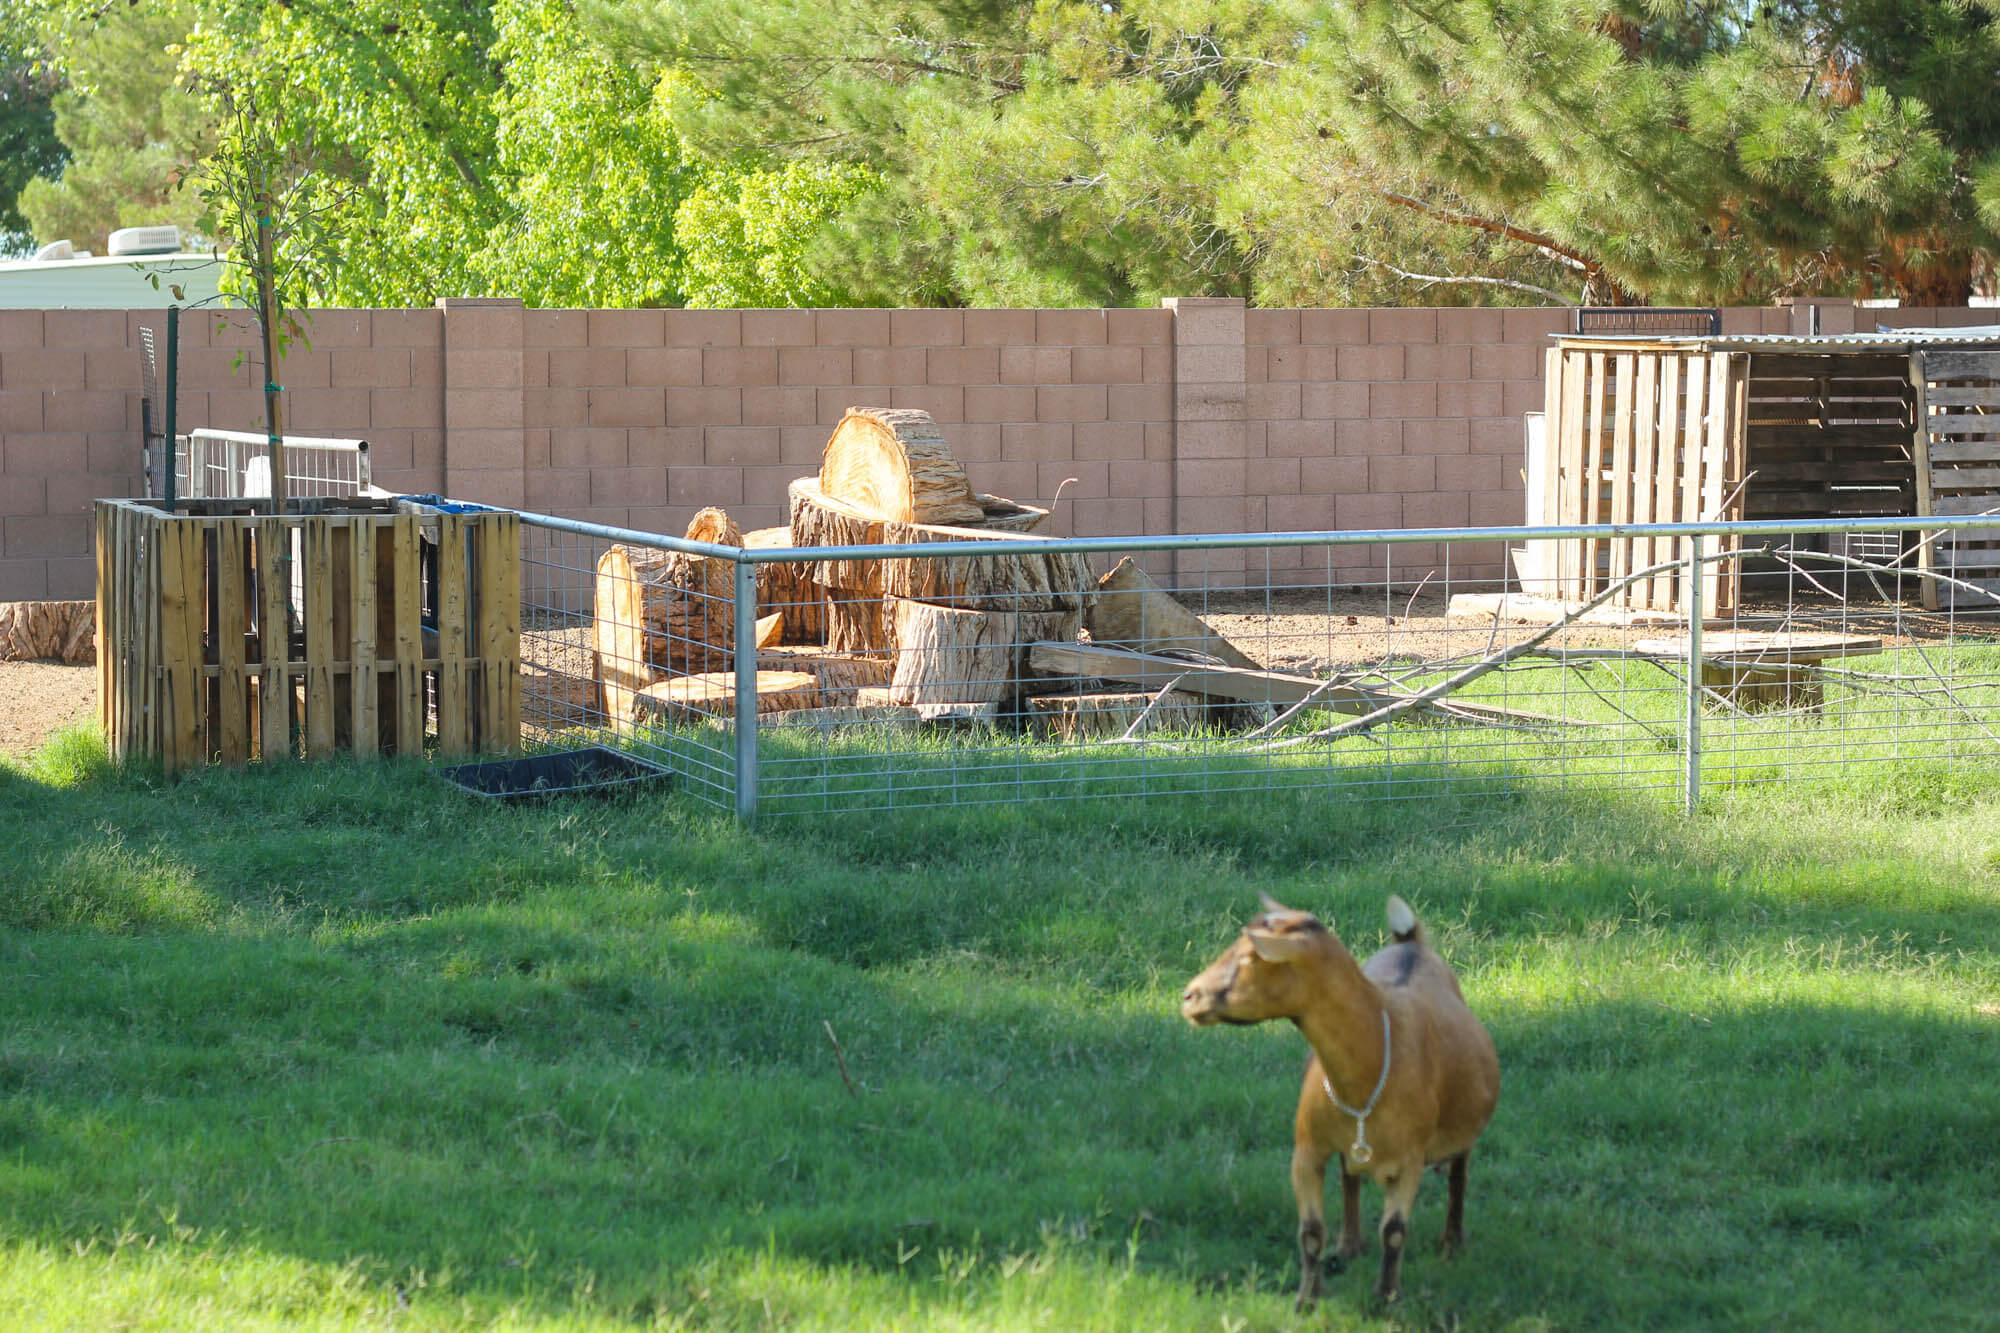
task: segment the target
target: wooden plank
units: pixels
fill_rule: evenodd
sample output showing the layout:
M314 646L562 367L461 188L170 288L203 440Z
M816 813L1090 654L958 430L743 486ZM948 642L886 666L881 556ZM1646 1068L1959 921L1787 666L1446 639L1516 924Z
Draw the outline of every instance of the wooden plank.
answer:
M1584 418L1587 364L1582 353L1565 352L1562 357L1563 396L1557 473L1560 479L1554 523L1564 526L1582 523L1584 474ZM1566 540L1558 543L1557 596L1576 597L1583 568L1579 543Z
M168 518L156 526L159 561L162 568L159 677L162 709L159 757L166 771L173 774L203 762L201 705L203 692L202 629L205 597L201 519Z
M1561 451L1559 433L1563 428L1565 403L1563 381L1564 355L1559 347L1550 346L1545 353L1544 420L1541 467L1542 495L1539 522L1545 525L1558 523L1561 501ZM1561 573L1561 550L1568 543L1545 541L1533 544L1541 549L1530 554L1530 568L1541 576L1536 592L1546 592L1555 587Z
M372 755L377 752L379 735L378 712L378 578L376 539L383 526L371 518L358 515L349 525L349 602L351 606L347 654L349 683L349 744L356 755Z
M473 521L475 575L477 587L477 642L479 655L477 745L484 752L511 753L519 749L520 705L519 523L516 514L483 514Z
M1842 381L1875 380L1903 381L1906 353L1900 352L1841 353L1770 353L1752 352L1754 374L1758 379L1779 378L1835 379Z
M1958 350L1930 349L1912 354L1922 358L1923 377L1930 381L1957 379L2000 380L2000 351L1986 350Z
M1934 497L1940 493L1974 491L1985 493L2000 490L2000 465L1982 467L1962 466L1943 468L1933 467L1931 471L1931 487Z
M259 686L260 730L260 756L266 764L293 756L292 725L294 701L290 637L290 528L281 518L271 517L258 520L255 526L259 597L259 648L262 667Z
M1933 414L1929 421L1929 431L1935 437L1978 439L1993 439L2000 436L2000 416Z
M1679 503L1679 518L1685 522L1698 522L1701 514L1701 456L1706 436L1707 398L1708 377L1704 358L1690 356L1684 368L1685 399L1679 439L1680 455L1679 460L1681 495ZM1696 591L1690 581L1693 571L1682 569L1676 577L1678 604L1683 608L1690 605ZM1690 549L1689 540L1681 539L1675 543L1675 558L1686 559Z
M1654 522L1659 444L1659 357L1647 355L1637 359L1633 404L1628 414L1633 418L1635 426L1631 467L1632 520L1642 524ZM1629 556L1636 568L1650 567L1654 559L1655 538L1637 538ZM1638 605L1650 605L1650 579L1636 586L1626 601Z
M1582 508L1580 522L1593 526L1606 521L1606 507L1603 502L1601 474L1605 456L1605 431L1611 406L1607 399L1609 389L1607 353L1599 351L1587 352L1588 381L1585 420L1583 474L1580 479ZM1601 538L1590 537L1582 540L1580 596L1587 598L1600 590L1599 566L1604 544Z
M251 752L249 729L251 683L246 668L245 640L248 627L249 584L247 526L243 519L222 519L216 524L215 583L217 613L214 626L219 694L211 723L214 749L220 762L230 765L247 764Z
M1659 357L1661 378L1656 481L1654 493L1654 522L1667 523L1677 521L1679 501L1679 458L1681 435L1682 356ZM1674 608L1676 582L1671 571L1663 571L1652 579L1644 605L1661 609ZM1676 558L1677 538L1656 538L1652 563L1659 564Z
M1983 463L2000 459L2000 447L1990 441L1957 439L1941 441L1935 440L1929 442L1928 454L1931 464L1969 462Z
M1899 416L1896 420L1865 423L1785 426L1761 424L1755 427L1755 437L1759 444L1772 446L1801 445L1824 448L1874 447L1900 446L1908 441L1909 429ZM1995 419L1994 428L2000 430L2000 419Z
M1909 354L1908 364L1914 399L1913 462L1917 516L1927 516L1933 512L1931 415L1928 401L1929 353L1914 351ZM1938 588L1932 579L1919 578L1920 596L1925 609L1935 610L1939 608ZM1933 543L1920 537L1917 544L1919 573L1930 573L1934 564Z
M334 752L336 744L334 670L336 593L333 576L333 535L331 521L324 515L299 519L303 573L302 595L305 638L305 753L308 758L327 757Z
M134 701L134 755L154 755L161 754L164 708L160 673L160 625L164 560L157 517L142 510L136 514L132 535L135 563L142 573L135 609L135 642L139 651L134 667L140 691Z
M1351 713L1367 712L1394 697L1296 674L1192 664L1176 658L1073 642L1038 642L1029 646L1029 667L1045 675L1116 680L1155 690L1171 685L1178 691L1229 700L1289 705L1312 699L1314 705Z
M394 648L395 750L402 755L422 755L425 731L425 653L421 620L423 593L422 564L422 537L419 517L414 514L398 514L391 523Z
M438 635L437 736L440 753L450 755L467 753L474 744L470 713L471 706L467 635L470 594L468 584L467 517L448 513L438 518L438 578L436 614Z
M1712 395L1713 496L1707 501L1708 511L1721 520L1741 516L1746 453L1747 389L1747 355L1720 352L1714 353L1716 394ZM1739 563L1710 566L1710 583L1704 605L1711 613L1732 612L1738 603L1741 576ZM1719 550L1734 550L1740 546L1740 539L1724 536L1717 545Z
M1610 522L1621 525L1633 522L1633 483L1634 417L1636 409L1636 355L1614 356L1616 393L1611 472ZM1631 572L1633 539L1621 538L1610 542L1609 579L1617 583Z
M1977 384L1947 385L1929 384L1927 398L1933 407L1971 407L2000 411L2000 384L1989 382Z

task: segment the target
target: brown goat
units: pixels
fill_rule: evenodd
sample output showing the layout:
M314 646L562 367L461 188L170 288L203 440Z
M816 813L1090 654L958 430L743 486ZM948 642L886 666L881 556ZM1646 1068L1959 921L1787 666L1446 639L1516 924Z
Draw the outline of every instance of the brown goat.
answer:
M1429 945L1424 927L1401 897L1390 896L1387 915L1394 940L1362 965L1317 918L1263 898L1264 912L1183 992L1182 1015L1197 1027L1291 1019L1312 1048L1296 1114L1291 1176L1298 1207L1301 1278L1297 1307L1305 1310L1319 1299L1325 1234L1325 1165L1340 1156L1343 1224L1337 1255L1345 1259L1362 1252L1359 1198L1362 1177L1372 1178L1385 1192L1379 1298L1396 1299L1411 1210L1425 1168L1447 1169L1449 1193L1442 1245L1451 1254L1463 1245L1463 1210L1469 1152L1495 1110L1499 1088L1499 1064L1490 1036L1467 1007L1451 969Z

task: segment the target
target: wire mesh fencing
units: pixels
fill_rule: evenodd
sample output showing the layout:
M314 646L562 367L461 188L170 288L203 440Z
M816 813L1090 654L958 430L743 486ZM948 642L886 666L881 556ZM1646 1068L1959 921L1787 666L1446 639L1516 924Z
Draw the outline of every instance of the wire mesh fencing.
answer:
M1920 572L1916 555L1946 521L1889 519L1616 528L1673 554L1626 577L1681 577L1685 600L1675 611L1633 609L1612 589L1591 605L1553 601L1501 570L1524 541L1610 543L1611 529L1482 529L1069 540L982 536L902 545L790 549L781 530L719 545L525 514L523 521L523 720L531 746L606 743L673 768L689 793L747 817L933 805L1313 789L1337 799L1416 802L1452 795L1568 788L1647 792L1691 806L1704 788L1795 781L1924 763L1989 763L2000 757L2000 595L1945 571ZM1735 594L1717 611L1687 570L1718 567L1736 575ZM1942 610L1925 610L1924 580L1958 584Z

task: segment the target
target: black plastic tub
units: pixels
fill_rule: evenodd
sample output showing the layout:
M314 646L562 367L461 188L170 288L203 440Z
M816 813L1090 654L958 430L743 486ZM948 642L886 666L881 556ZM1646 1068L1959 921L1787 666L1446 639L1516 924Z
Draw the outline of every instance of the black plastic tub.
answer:
M475 796L498 801L520 801L575 794L605 795L670 782L672 772L658 765L606 747L587 747L515 759L459 765L440 770L442 780Z

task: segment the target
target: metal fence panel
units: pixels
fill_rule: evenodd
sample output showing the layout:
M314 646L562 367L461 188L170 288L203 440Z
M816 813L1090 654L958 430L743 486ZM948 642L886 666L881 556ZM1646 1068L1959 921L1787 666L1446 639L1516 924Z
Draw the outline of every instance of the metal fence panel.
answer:
M1692 808L1704 788L1795 781L1930 762L1989 762L2000 755L2000 600L1924 611L1912 544L1945 524L1939 519L1353 533L1232 534L1187 538L975 541L883 547L739 549L528 514L524 519L524 716L533 744L608 743L671 766L692 795L747 817L960 804L1314 789L1333 799L1421 803L1439 795L1586 788L1644 793ZM1744 596L1726 616L1689 621L1664 612L1560 604L1457 571L1494 568L1495 543L1600 541L1611 534L1692 536L1697 561L1740 563Z

